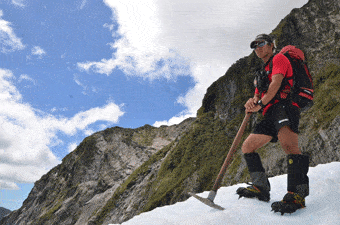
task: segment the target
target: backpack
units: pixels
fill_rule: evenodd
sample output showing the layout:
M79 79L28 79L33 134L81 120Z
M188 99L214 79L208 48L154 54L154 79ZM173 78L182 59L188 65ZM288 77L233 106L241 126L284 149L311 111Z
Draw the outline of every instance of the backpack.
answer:
M293 76L289 78L284 78L281 87L273 100L277 99L279 100L288 99L297 104L300 108L304 110L310 108L313 104L313 92L314 92L312 76L310 74L305 58L303 51L290 44L282 49L279 53L285 55L291 64L293 71ZM269 85L269 81L268 76L272 71L272 57L263 68L262 70L256 72L255 77L254 83L261 93L268 90ZM265 72L264 67L269 63L270 70ZM286 87L290 87L287 89Z
M286 56L290 62L293 69L293 74L292 78L287 79L293 79L293 84L291 87L290 97L292 101L298 104L301 109L306 109L310 108L313 104L313 94L314 92L312 76L311 75L308 68L303 51L291 45L288 45L281 50L280 53Z

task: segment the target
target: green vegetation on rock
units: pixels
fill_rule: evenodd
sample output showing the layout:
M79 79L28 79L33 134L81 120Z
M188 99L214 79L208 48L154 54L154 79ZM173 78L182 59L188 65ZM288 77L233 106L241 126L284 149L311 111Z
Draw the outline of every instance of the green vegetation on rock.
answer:
M314 104L310 111L307 115L309 118L313 118L312 122L315 129L320 129L318 128L326 129L335 118L335 117L339 115L340 109L340 65L334 64L329 64L319 71L319 73L315 75L314 79L315 85L315 95Z

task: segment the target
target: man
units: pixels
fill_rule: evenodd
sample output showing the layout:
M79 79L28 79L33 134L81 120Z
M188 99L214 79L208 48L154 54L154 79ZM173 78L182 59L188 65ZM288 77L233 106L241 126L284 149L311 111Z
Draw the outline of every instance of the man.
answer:
M282 201L272 203L272 210L281 214L295 212L297 209L305 207L305 197L309 195L309 180L307 174L309 166L309 157L301 154L298 145L298 129L300 114L299 107L289 99L289 92L292 85L292 79L286 79L293 76L293 69L287 57L282 54L273 55L275 47L272 39L269 35L263 34L259 34L251 44L251 48L255 51L256 55L264 61L264 67L255 83L256 87L254 97L249 99L245 104L246 112L252 113L261 111L264 116L262 120L258 122L253 131L243 143L242 150L251 178L252 184L245 188L242 187L237 190L237 194L241 197L256 198L263 201L270 201L270 184L261 162L260 156L255 151L269 142L275 142L279 141L285 153L287 154L288 172L287 187L288 193L284 196Z

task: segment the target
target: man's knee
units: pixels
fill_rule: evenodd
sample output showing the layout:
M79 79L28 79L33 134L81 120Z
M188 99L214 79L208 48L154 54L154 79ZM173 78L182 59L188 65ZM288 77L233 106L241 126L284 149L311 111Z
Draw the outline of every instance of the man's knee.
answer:
M266 135L256 134L250 134L246 140L244 142L242 146L242 151L244 154L247 153L252 153L266 144L273 138L271 137Z
M285 153L290 154L299 154L301 153L299 149L298 142L298 134L293 132L288 126L287 127L283 127L279 132L278 138L280 142L281 146L285 152Z
M247 153L251 153L255 151L252 147L251 143L250 143L248 138L247 138L242 145L242 153L246 154Z
M301 150L300 152L298 144L297 142L280 142L281 146L287 155L288 154L301 154Z

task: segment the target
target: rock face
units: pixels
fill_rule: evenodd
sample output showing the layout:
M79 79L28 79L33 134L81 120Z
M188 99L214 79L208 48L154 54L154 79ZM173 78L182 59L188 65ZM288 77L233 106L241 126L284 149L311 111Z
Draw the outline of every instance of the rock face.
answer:
M125 221L142 212L151 210L157 207L188 199L187 191L198 192L210 190L244 116L243 103L253 95L253 73L261 64L260 60L253 54L239 60L219 79L209 87L195 119L189 119L176 126L156 128L147 125L137 129L111 128L95 134L85 139L74 151L64 158L63 162L37 181L33 189L21 208L3 219L0 224L80 224L84 225L118 223ZM300 147L304 154L310 155L310 166L340 160L339 142L340 138L340 70L340 2L336 0L323 1L311 0L300 9L295 9L281 21L271 34L276 37L278 48L291 44L300 48L305 52L315 84L315 102L313 107L302 114L299 139ZM272 143L259 150L267 175L272 176L286 173L286 158L278 143ZM250 180L242 155L239 151L234 157L223 181L223 185L229 185ZM250 133L257 118L254 114L243 137ZM285 183L281 188L286 189Z
M1 207L0 208L0 220L5 216L9 214L10 214L11 211L5 208Z

